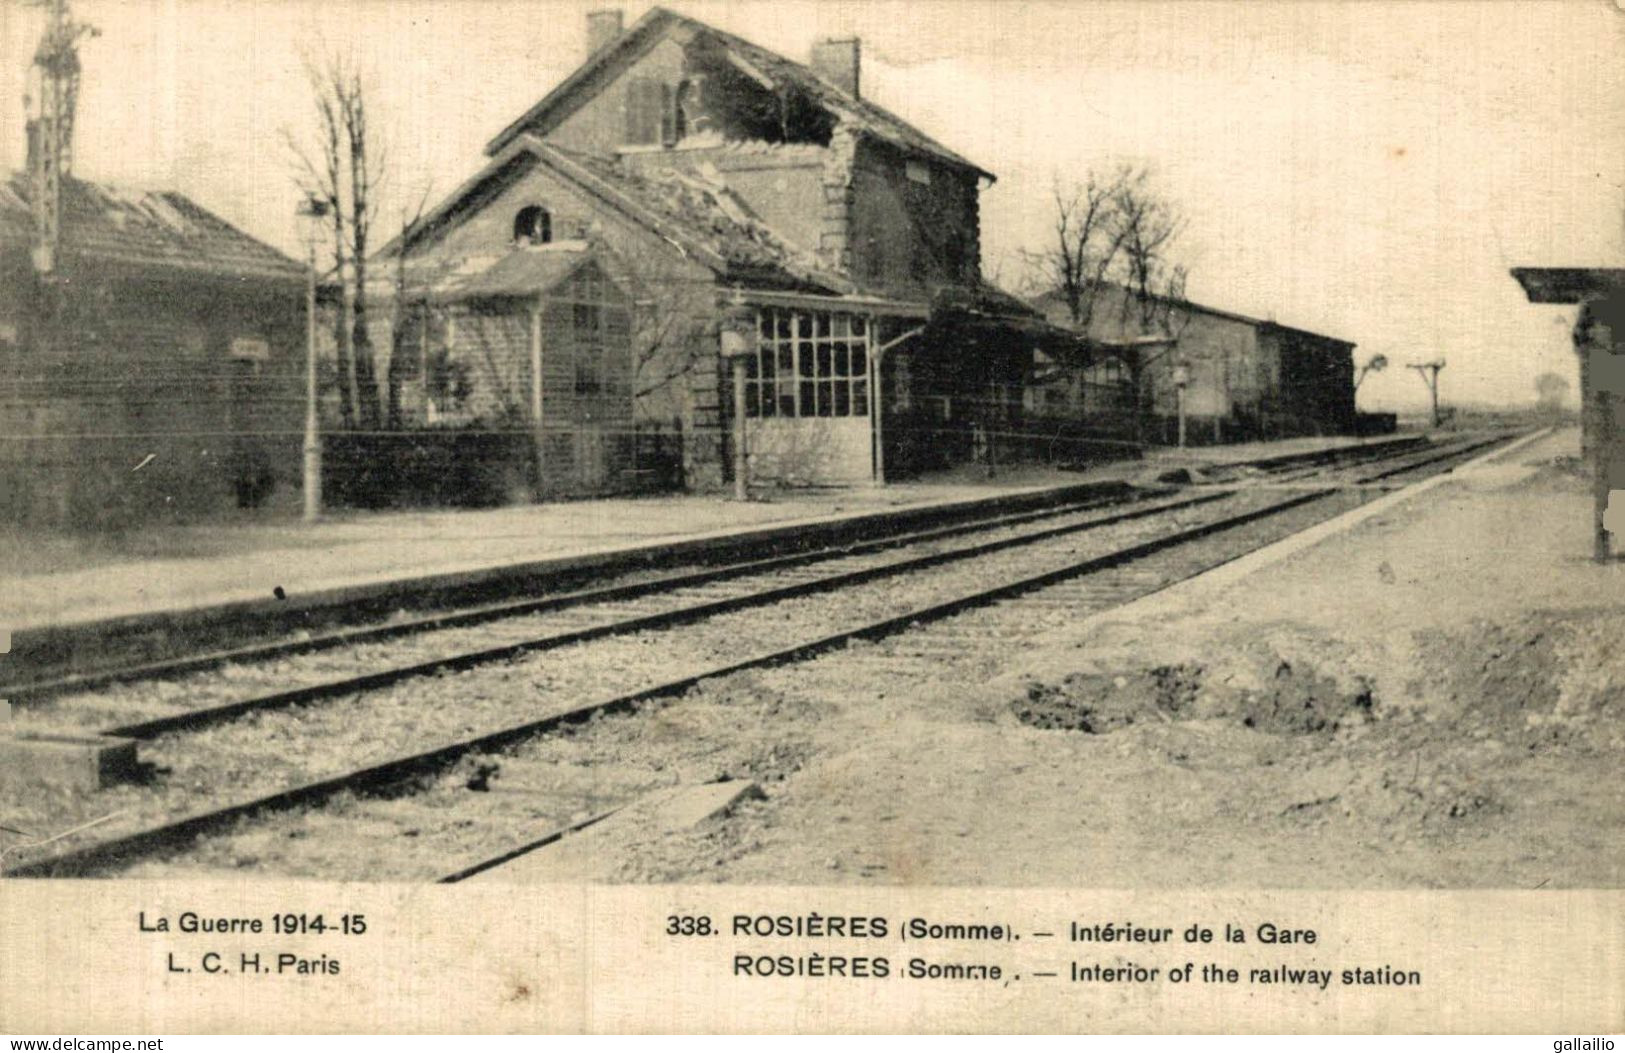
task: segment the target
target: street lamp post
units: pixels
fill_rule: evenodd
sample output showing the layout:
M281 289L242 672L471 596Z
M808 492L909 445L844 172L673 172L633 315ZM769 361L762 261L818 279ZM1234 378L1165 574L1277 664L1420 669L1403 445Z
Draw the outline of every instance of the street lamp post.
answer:
M1176 387L1177 433L1178 448L1186 448L1187 440L1185 398L1186 389L1188 385L1190 371L1186 362L1180 361L1176 366L1173 372L1173 381Z
M736 304L728 313L719 330L719 349L722 357L730 362L732 375L734 432L733 456L734 494L736 500L745 501L749 498L749 462L747 445L746 392L748 358L757 351L757 323L754 311Z
M316 521L321 514L322 496L321 438L319 429L316 337L317 278L315 253L318 225L328 213L327 202L309 196L299 207L298 214L306 223L307 264L306 313L306 409L303 445L303 517L306 522Z

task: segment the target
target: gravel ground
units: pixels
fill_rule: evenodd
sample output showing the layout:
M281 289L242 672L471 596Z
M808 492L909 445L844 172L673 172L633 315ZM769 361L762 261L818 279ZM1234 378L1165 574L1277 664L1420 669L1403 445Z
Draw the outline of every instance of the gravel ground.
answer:
M775 650L854 622L888 617L1020 574L1077 561L1186 525L1268 503L1278 497L1255 494L1205 506L1179 510L891 579L710 618L690 626L592 641L471 670L407 680L385 689L300 707L254 712L226 724L158 737L141 745L147 781L94 793L7 794L4 811L18 830L59 830L112 814L95 832L103 838L453 741L557 713L702 671L745 655ZM232 676L208 673L180 685L137 685L109 692L121 720L239 697L222 689ZM54 713L96 712L105 723L104 701L73 698L25 712L43 727ZM311 679L353 668L335 651L300 666ZM693 597L686 590L663 597L665 603ZM250 669L252 680L262 682L264 672ZM845 559L825 566L838 570Z
M438 876L658 787L726 778L778 782L798 770L812 750L809 730L830 707L817 700L828 690L814 677L812 690L797 682L796 669L754 671L709 681L681 701L648 707L637 715L597 718L584 729L552 735L499 756L469 759L447 775L387 801L346 799L336 806L245 824L240 832L208 839L183 859L143 865L132 873L150 876L226 869L350 879L424 879ZM1104 607L1189 572L1190 559L1210 561L1287 534L1361 500L1359 495L1344 496L1214 538L1164 559L1127 569L1114 584L1079 585L1065 602L1055 602L1050 590L982 612L972 612L878 645L855 644L812 667L833 666L844 686L856 668L865 680L883 679L900 692L918 681L920 663L941 671L945 653L972 681L987 674L1013 643L1073 618L1082 604ZM741 650L764 650L856 620L874 620L963 592L967 583L999 581L1015 571L1036 572L1035 552L1025 549L951 572L946 567L909 580L907 589L893 581L720 617L677 635L709 648L693 665L681 660L670 634L593 644L574 657L568 651L515 663L516 667L548 662L579 677L591 667L649 668L648 646L662 648L664 676L719 662ZM1160 519L1111 528L1111 535L1070 539L1048 554L1053 563L1071 561L1161 532L1168 524ZM323 739L357 723L339 707L325 707ZM510 702L534 676L521 673L494 694ZM243 750L262 738L251 727L235 728ZM1186 522L1204 521L1215 512L1191 509L1173 514ZM464 689L472 673L444 679ZM600 684L599 695L626 689ZM397 733L394 718L380 721ZM624 650L606 658L609 646Z
M675 608L689 602L749 594L767 583L806 580L1022 534L1034 530L1091 522L1128 507L1122 506L1045 518L1032 525L999 528L857 556L831 559L802 568L697 587L673 589L639 599L587 605L503 619L492 623L419 633L405 637L222 667L192 674L64 694L19 710L17 726L40 731L89 731L213 707L367 671L425 662L470 650L515 644L618 620L632 613L652 613ZM646 580L647 575L629 575L615 584Z
M1497 888L1617 887L1625 880L1624 793L1617 762L1625 743L1625 657L1617 643L1625 605L1625 566L1586 563L1587 492L1563 461L1569 434L1451 481L1212 597L1172 590L1083 627L1052 630L1022 653L980 665L928 648L937 628L889 643L923 652L910 684L889 652L865 668L827 658L797 668L794 683L835 707L819 724L820 750L782 786L719 827L629 850L617 878L745 883L917 883L1120 887Z
M854 680L898 698L934 681L947 699L996 671L1026 639L1189 573L1194 562L1223 560L1236 539L1229 534L1098 582L1069 584L887 641L795 667L709 682L687 699L542 739L500 757L468 758L456 769L387 799L344 797L317 811L249 823L232 835L207 839L184 860L142 866L139 874L231 869L330 877L433 877L525 839L514 831L554 828L663 785L722 777L792 780L811 759L831 753L824 718L850 715L850 705L822 701L851 694ZM222 793L237 800L635 689L859 621L891 616L996 581L1089 557L1166 531L1279 499L1279 494L1256 494L909 576L720 617L681 630L617 638L520 658L502 665L411 681L357 698L255 715L199 733L161 737L143 751L154 767L149 783L93 795L54 795L9 807L21 827L55 828L118 811L99 836L220 805ZM268 673L257 669L217 673L175 684L147 685L89 699L64 700L60 712L116 712L120 721L228 699L235 676L259 686ZM1252 548L1370 498L1351 492L1240 531ZM330 676L358 659L400 661L400 650L380 647L311 657L284 678ZM682 841L647 845L647 860L629 862L623 876L646 880L680 876ZM747 857L762 838L729 839L704 868ZM745 824L773 811L772 801L745 808ZM998 722L980 706L975 723Z

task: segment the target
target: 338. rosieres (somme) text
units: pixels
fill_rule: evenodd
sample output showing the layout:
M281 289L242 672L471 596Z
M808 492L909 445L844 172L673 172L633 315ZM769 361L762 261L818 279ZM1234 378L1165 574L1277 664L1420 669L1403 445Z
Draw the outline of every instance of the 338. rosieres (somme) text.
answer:
M701 914L667 914L663 932L674 941L722 937L729 945L729 970L734 977L867 980L886 979L1054 983L1087 985L1156 984L1250 985L1325 991L1328 987L1413 988L1423 984L1422 971L1393 962L1365 959L1358 947L1336 951L1336 961L1318 929L1271 920L1151 924L1128 920L1071 919L1060 925L1021 924L1008 920L809 913L737 913L723 920ZM883 949L893 944L915 945L900 954Z

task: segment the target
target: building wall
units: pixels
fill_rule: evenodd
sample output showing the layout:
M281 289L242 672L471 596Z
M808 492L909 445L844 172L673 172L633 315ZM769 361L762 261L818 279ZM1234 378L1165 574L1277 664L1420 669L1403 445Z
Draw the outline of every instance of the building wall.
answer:
M873 479L872 420L866 416L835 419L811 418L748 420L747 441L751 478L757 481L774 481L789 485L866 483Z
M610 157L627 142L628 112L633 81L642 76L675 88L689 69L683 46L670 39L663 39L631 65L604 71L596 82L582 93L585 98L581 105L544 134L548 140L562 147Z
M1177 350L1165 351L1156 347L1145 354L1142 396L1150 412L1160 415L1177 413L1177 397L1173 371L1182 359L1188 364L1189 379L1185 394L1187 415L1223 418L1255 406L1272 385L1270 363L1260 350L1257 325L1235 318L1194 308L1176 307L1169 312L1167 322L1178 334ZM1107 340L1126 340L1162 334L1142 324L1137 305L1126 291L1116 290L1097 299L1090 327L1090 335Z
M757 346L744 363L745 381L746 446L751 479L792 484L865 482L873 479L872 428L874 369L871 353L874 343L873 323L859 316L823 311L763 308L756 311ZM731 400L731 379L726 389Z
M1173 370L1182 360L1189 367L1184 406L1192 442L1348 432L1354 424L1352 345L1314 334L1177 303L1166 308L1163 317L1179 338L1176 350L1146 350L1141 394L1145 412L1153 421L1152 438L1174 436L1178 399ZM1115 288L1096 299L1088 332L1099 340L1124 341L1168 332L1155 324L1147 330L1128 291ZM1070 325L1069 313L1055 298L1045 298L1039 305L1055 324Z
M217 283L167 281L137 274L106 281L79 273L57 323L57 338L47 346L30 340L25 316L31 308L27 278L12 286L7 314L20 322L0 370L0 519L67 527L123 526L158 518L186 518L287 499L299 486L304 400L303 304L294 289L277 296L256 285L247 292Z
M399 433L370 444L364 436L345 436L345 470L360 482L347 491L352 504L488 504L628 491L640 485L640 440L632 408L631 298L607 280L593 262L541 296L482 297L419 313L412 331L424 336L403 343L397 381L420 397L404 399ZM405 356L417 356L421 366L408 370ZM381 475L373 461L389 465ZM456 472L462 484L444 478Z
M1353 431L1355 417L1352 345L1285 328L1265 327L1262 340L1272 348L1279 379L1280 402L1277 427L1285 434L1336 434Z
M856 149L852 174L850 244L852 273L865 287L898 297L917 299L942 286L963 286L973 284L980 276L978 188L975 176L939 163L908 157L883 145L865 140Z
M427 379L432 418L421 423L443 428L480 430L513 436L515 442L491 447L509 450L514 461L509 470L516 486L527 477L534 497L576 496L630 490L636 481L630 298L602 280L601 272L589 265L543 297L488 299L457 304L444 310L442 360L431 347L429 371L457 380ZM540 338L540 374L534 372L533 333Z
M433 242L414 251L414 259L448 261L472 257L494 257L511 249L514 217L527 205L538 204L550 210L555 239L585 237L603 249L605 271L633 298L634 407L638 421L683 429L685 483L692 489L713 489L723 484L723 429L719 393L720 371L716 337L717 290L710 270L677 254L668 243L531 159L514 182Z
M723 180L753 213L791 245L815 252L827 268L851 275L862 289L919 301L943 286L970 286L980 281L978 176L935 160L917 159L844 126L804 95L771 89L734 63L704 33L685 44L661 39L642 55L612 64L583 85L575 110L530 130L563 148L618 158L632 172L684 167L705 178ZM717 351L715 287L701 286L669 261L671 252L646 233L622 229L593 202L582 203L602 221L589 227L615 251L619 276L637 293L642 320L670 312L661 305L679 299L686 334L641 369L640 387L655 382L686 356L693 368L637 401L639 416L650 421L678 415L689 438L688 483L701 489L721 482L729 468L725 452L731 441L727 381ZM866 430L845 421L763 424L761 471L801 458L766 453L772 443L797 451L812 446L811 433L823 429L841 467L827 477L868 476L870 459ZM564 238L580 227L568 194L539 185L546 179L528 173L519 185L482 209L490 214L447 241L448 250L507 237L504 227L527 194L550 193L561 203L554 211L555 230ZM651 99L674 103L650 121Z

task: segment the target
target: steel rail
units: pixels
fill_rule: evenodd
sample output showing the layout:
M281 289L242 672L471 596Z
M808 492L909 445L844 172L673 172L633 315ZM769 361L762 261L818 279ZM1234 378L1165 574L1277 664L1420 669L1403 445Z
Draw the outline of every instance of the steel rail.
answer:
M208 670L232 663L264 660L313 652L603 602L638 598L667 590L723 581L736 577L1004 527L1140 500L1150 500L1168 491L1127 489L1121 494L958 523L951 526L849 542L796 553L681 572L638 581L455 609L418 617L130 665L83 672L47 680L0 685L0 691L19 705L71 692Z
M1361 477L1357 482L1362 483L1376 482L1397 475L1444 461L1452 460L1491 446L1505 442L1521 433L1504 434L1458 446L1426 458L1399 465L1373 475Z
M690 587L762 572L1029 522L1156 496L1159 491L1128 491L1115 497L1067 502L1039 509L968 520L945 527L831 545L808 551L681 572L640 581L459 608L411 618L131 664L84 671L40 680L0 683L0 691L18 706L68 693L207 670L231 664L303 654L601 602L636 598L669 589ZM1296 479L1330 465L1363 463L1407 452L1427 440L1396 440L1376 446L1346 447L1274 458L1259 465L1269 475L1312 464L1310 472L1289 476Z
M618 696L569 708L564 711L221 807L54 856L16 865L4 872L5 877L61 877L82 875L161 851L254 815L316 803L342 791L367 792L448 766L468 754L496 750L598 714L632 709L643 703L683 693L708 680L744 671L804 660L860 640L873 640L1063 581L1123 565L1146 556L1281 513L1337 492L1331 488L1302 494L1255 509L1141 542L1103 555L911 610L905 613L758 654Z
M1192 507L1233 496L1234 491L1217 491L1169 502L1164 502L1051 528L772 587L647 614L634 615L594 625L443 656L348 677L277 691L172 715L103 729L100 734L143 740L178 731L191 731L256 711L289 707L381 688L401 681L448 671L460 671L530 653L536 653L613 636L671 627L723 614L846 587L1076 533Z

